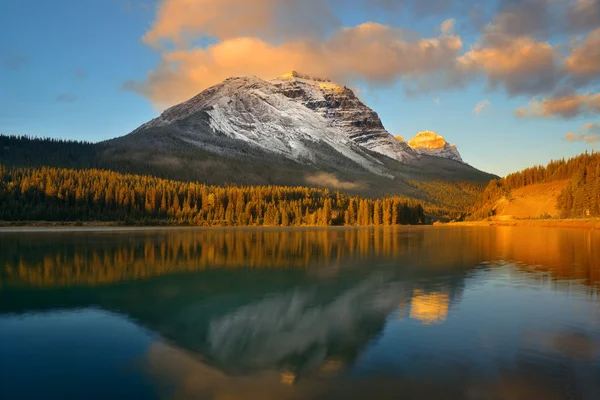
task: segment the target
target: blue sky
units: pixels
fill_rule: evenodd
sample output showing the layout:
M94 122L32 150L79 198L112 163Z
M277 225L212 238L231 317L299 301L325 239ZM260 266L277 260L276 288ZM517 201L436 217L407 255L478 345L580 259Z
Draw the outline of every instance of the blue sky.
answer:
M322 1L308 0L306 10L297 10L295 0L257 0L255 17L243 18L228 28L226 23L237 0L222 0L223 10L212 10L210 15L203 14L211 0L197 0L198 8L180 12L182 1L95 0L81 1L3 0L0 8L0 132L94 141L125 135L157 114L166 106L187 98L227 75L243 75L245 66L236 59L234 68L219 62L210 46L239 42L239 38L256 38L252 45L267 46L272 63L248 66L248 74L262 74L264 78L287 72L290 53L301 43L305 45L297 70L312 67L332 74L350 87L359 88L358 96L379 113L388 131L408 139L423 130L433 130L457 145L464 159L475 167L501 175L556 158L573 156L596 147L597 125L581 126L600 122L600 109L591 101L576 109L550 108L550 102L565 95L594 97L598 92L599 56L594 51L593 33L596 21L592 11L600 11L600 3L595 0L573 0L572 7L587 1L594 8L565 28L536 27L536 31L510 32L510 17L527 18L518 0L490 2L485 10L476 8L476 2L449 2L444 0L416 3L406 0L349 1L334 0L326 7ZM356 63L353 52L372 51L358 42L351 29L370 21L368 39L378 44L406 48L395 62L384 57ZM514 44L518 49L531 44L537 59L526 59L516 67L510 62L503 71L502 52ZM590 68L564 72L569 55L578 55L578 66L588 54ZM551 50L559 57L560 67L548 72L542 55ZM437 58L410 44L421 39L433 41ZM312 54L317 47L336 54L316 67L324 52ZM483 99L490 102L478 115L472 109ZM441 23L453 19L453 28L441 33ZM515 109L529 107L526 117L515 116ZM562 21L569 8L553 10ZM576 134L576 140L563 140L568 131ZM541 76L545 78L531 88L524 87ZM526 69L540 60L539 71ZM543 5L546 0L530 0ZM516 53L515 58L531 56ZM458 37L460 50L454 47ZM528 9L536 18L540 14Z

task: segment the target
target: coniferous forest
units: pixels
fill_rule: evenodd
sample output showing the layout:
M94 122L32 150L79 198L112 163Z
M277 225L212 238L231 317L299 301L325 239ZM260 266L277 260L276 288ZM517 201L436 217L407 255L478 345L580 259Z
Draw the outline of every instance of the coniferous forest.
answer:
M473 211L467 219L476 220L487 218L494 215L494 203L502 197L506 196L513 190L531 185L561 180L569 180L558 198L557 207L560 218L595 217L600 216L600 153L587 153L565 160L552 161L546 166L538 166L530 168L511 174L504 178L493 180L481 194L473 207Z
M0 220L17 221L116 221L135 224L170 224L204 226L294 226L312 225L323 226L338 225L359 226L374 225L389 226L403 224L421 224L427 222L423 206L418 200L401 197L388 197L380 199L362 198L328 190L302 187L258 186L239 187L235 186L218 187L195 183L161 179L149 176L135 175L92 169L79 170L45 167L9 167L0 165Z

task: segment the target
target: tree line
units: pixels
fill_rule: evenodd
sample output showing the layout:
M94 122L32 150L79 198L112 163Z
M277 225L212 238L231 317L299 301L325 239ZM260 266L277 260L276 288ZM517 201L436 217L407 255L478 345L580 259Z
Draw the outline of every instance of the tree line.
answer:
M95 169L70 169L46 167L11 167L0 165L0 220L11 221L117 221L134 224L169 224L203 226L303 226L307 225L324 226L338 225L357 226L390 226L404 224L422 224L427 222L422 203L416 200L398 196L375 199L353 196L324 189L301 187L267 186L211 186L194 182L184 182L157 178L152 176L127 174Z
M600 153L585 153L567 160L563 159L552 161L546 166L536 166L509 175L504 178L491 181L484 191L479 196L468 219L473 220L484 219L494 215L494 205L501 197L509 195L511 191L530 185L561 180L569 180L568 184L564 187L557 201L557 210L561 218L600 216Z

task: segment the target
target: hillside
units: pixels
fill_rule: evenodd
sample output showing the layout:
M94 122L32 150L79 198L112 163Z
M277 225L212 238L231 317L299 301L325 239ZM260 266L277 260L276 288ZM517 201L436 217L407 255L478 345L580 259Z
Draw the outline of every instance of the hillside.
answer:
M560 180L547 183L543 183L526 186L515 190L511 190L509 194L502 197L495 204L495 211L493 219L503 220L514 219L519 219L538 218L542 216L555 217L559 216L558 207L558 198L560 194L569 181L567 180Z
M547 166L538 166L508 175L505 179L493 180L479 196L467 220L526 218L552 217L567 218L595 217L600 216L600 153L586 153L568 160L559 160L550 162Z

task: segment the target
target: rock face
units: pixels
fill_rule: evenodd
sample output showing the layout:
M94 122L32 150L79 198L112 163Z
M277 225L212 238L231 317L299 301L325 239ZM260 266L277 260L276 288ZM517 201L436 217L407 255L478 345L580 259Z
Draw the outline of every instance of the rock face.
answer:
M343 127L336 123L336 119L315 111L316 103L305 105L301 98L301 88L296 97L293 91L255 77L238 77L228 79L206 90L189 100L166 110L158 117L138 128L134 133L138 133L153 128L176 128L189 134L188 142L190 146L195 146L228 156L234 151L230 144L232 139L284 157L300 163L317 165L327 158L344 158L353 162L372 173L385 174L380 162L363 149Z
M464 163L463 159L454 144L449 144L442 136L430 131L424 131L419 133L413 138L409 140L408 145L420 154L424 154L438 157L445 158Z
M134 134L152 128L182 127L191 134L209 125L209 133L204 128L196 141L192 140L189 144L205 148L205 135L221 136L242 141L305 164L315 164L321 157L315 149L319 143L326 144L328 153L332 149L371 172L385 175L380 161L372 157L368 151L381 154L400 162L409 163L416 161L420 155L404 142L397 141L384 127L377 113L360 101L351 89L334 83L327 79L290 72L270 81L266 81L255 77L242 77L230 78L206 90L189 100L166 110L158 117L136 129ZM211 149L226 154L228 148L217 148L213 145Z
M400 162L410 162L418 158L418 154L405 143L397 140L385 129L377 113L360 101L351 89L331 82L330 79L313 77L293 71L271 81L285 96L298 102L323 116L334 126L340 129L355 143L367 149L387 156Z

